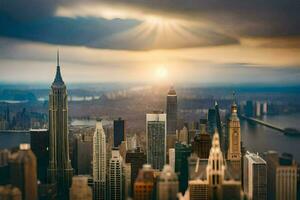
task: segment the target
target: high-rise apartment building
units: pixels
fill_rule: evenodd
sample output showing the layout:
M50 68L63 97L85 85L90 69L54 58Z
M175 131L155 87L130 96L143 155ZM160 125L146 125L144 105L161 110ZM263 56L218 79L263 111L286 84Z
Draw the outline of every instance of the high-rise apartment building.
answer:
M101 121L97 121L95 130L93 138L93 178L94 186L93 188L94 200L102 200L106 199L107 192L106 191L106 172L107 174L106 167L106 138L104 130Z
M37 200L38 198L37 179L37 163L36 158L34 154L31 150L30 148L30 144L20 144L20 147L18 151L11 156L9 165L10 167L10 183L14 186L19 188L22 194L22 199L25 200Z
M53 84L52 82L51 90L49 96L49 137L50 135L49 144L49 154L48 177L48 181L51 183L56 183L57 187L58 195L58 199L64 199L68 198L69 188L71 184L71 180L73 175L73 171L69 157L68 125L68 99L66 86L62 78L60 70L59 61L59 55L57 55L57 67L56 74Z
M244 157L244 162L243 166L244 166L243 179L244 185L243 183L244 192L249 200L267 200L267 164L265 160L264 160L257 154L246 152L246 154Z
M155 113L147 114L146 117L146 139L147 159L147 163L148 163L155 169L157 169L162 170L162 169L166 162L166 127L167 129L166 120L166 114L161 112L153 112Z

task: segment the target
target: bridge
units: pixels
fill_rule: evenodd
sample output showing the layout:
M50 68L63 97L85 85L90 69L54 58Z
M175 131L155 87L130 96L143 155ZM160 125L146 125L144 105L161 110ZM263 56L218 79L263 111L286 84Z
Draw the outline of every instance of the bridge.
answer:
M288 134L286 129L284 128L279 127L274 125L258 119L250 117L248 117L244 115L240 115L241 118L246 120L252 122L259 124L260 124L267 127L278 131L283 133L284 134Z

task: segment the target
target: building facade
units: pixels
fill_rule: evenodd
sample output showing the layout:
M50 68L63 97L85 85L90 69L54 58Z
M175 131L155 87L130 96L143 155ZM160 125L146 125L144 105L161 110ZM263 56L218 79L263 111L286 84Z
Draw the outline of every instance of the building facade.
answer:
M122 141L125 141L125 120L122 119L122 118L118 118L120 119L114 120L113 124L114 128L114 147L118 147L120 146Z
M88 177L84 176L74 176L72 179L72 186L71 184L69 199L72 200L91 200L93 199L92 190L88 185Z
M142 169L140 169L138 176L134 184L134 199L137 200L150 200L154 198L155 197L154 190L153 192L155 185L155 177L153 167L152 169L151 165L145 164Z
M118 149L113 149L112 152L112 156L109 162L108 178L109 180L108 190L109 194L109 200L123 200L124 198L125 193L124 188L124 172L122 164L123 160L122 157L121 157Z
M169 165L165 165L161 173L158 178L157 185L157 199L162 200L176 200L177 198L178 191L179 185L177 174L174 171Z
M267 200L267 164L265 160L264 160L257 154L246 152L246 154L244 157L244 166L243 179L244 185L243 183L244 192L249 200Z
M106 167L106 138L104 130L101 121L97 121L95 131L93 137L93 175L94 189L93 187L94 200L102 200L107 199L106 196L107 195L106 188L106 172L107 174Z
M133 188L134 183L138 175L140 169L142 169L143 165L146 164L147 160L146 155L142 150L140 147L135 148L137 149L132 150L128 150L126 154L126 158L125 159L126 163L130 163L131 167L131 188Z
M56 183L57 187L58 195L58 199L64 199L68 198L69 190L70 185L71 187L71 181L73 174L73 170L69 156L68 126L68 98L66 86L62 78L60 71L59 60L59 56L58 58L56 74L54 81L52 84L51 89L49 96L49 137L50 135L49 143L50 141L49 150L49 162L47 174L48 180L51 183Z
M228 129L228 133L229 141L227 158L230 162L232 166L233 172L233 176L237 177L241 177L241 134L240 123L237 112L237 105L234 101L231 107L231 114L228 120L228 125L227 123Z
M153 112L155 113L147 114L146 117L146 139L147 159L147 163L152 165L151 166L155 169L163 170L162 169L165 164L166 160L166 130L167 126L166 121L166 114L161 112Z
M176 134L177 122L177 96L176 92L173 87L171 87L168 93L167 98L167 106L166 110L167 118L167 134Z
M10 165L10 183L21 191L23 200L36 200L38 199L37 178L37 163L35 155L33 153L30 148L30 144L20 144L20 146L19 151L11 155L9 167Z

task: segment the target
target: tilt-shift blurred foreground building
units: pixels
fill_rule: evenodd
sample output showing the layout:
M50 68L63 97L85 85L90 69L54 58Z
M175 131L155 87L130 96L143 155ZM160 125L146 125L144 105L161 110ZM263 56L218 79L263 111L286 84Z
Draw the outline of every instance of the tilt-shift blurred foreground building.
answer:
M142 150L140 147L136 147L138 148L132 150L128 150L126 153L126 157L125 159L126 163L130 163L131 167L131 188L133 188L134 183L138 175L139 171L147 161L146 155ZM132 192L133 194L133 191Z
M57 55L57 67L56 74L53 84L52 82L51 90L49 96L49 134L50 138L49 140L50 144L49 148L50 152L49 153L48 180L51 183L55 183L57 187L58 199L68 199L69 189L70 188L73 174L73 170L69 156L68 126L68 98L66 86L62 78L60 70L59 61L59 55Z
M162 200L176 200L177 198L179 183L177 175L174 171L170 165L165 165L163 169L158 178L157 183L157 198L155 199Z
M37 200L38 198L37 175L37 164L35 155L33 153L30 148L30 144L20 144L20 149L15 153L13 153L10 159L10 183L14 186L20 189L22 195L22 199L25 200Z
M72 185L70 189L70 196L69 200L92 200L92 190L88 185L88 177L84 176L74 176L72 179Z
M155 198L155 192L154 194L155 186L155 172L151 165L145 164L142 169L140 169L138 176L134 184L134 200L151 200Z
M147 114L146 117L146 139L147 159L147 163L151 165L153 169L157 169L162 170L166 162L166 127L167 129L166 120L166 114L161 112L152 112L154 113Z

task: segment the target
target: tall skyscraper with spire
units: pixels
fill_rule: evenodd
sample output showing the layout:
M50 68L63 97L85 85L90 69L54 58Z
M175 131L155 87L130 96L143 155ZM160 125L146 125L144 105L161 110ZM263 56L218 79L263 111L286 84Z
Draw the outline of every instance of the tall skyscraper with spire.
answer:
M236 177L240 177L241 173L241 136L240 123L237 112L237 105L235 100L234 100L231 107L231 114L228 121L228 132L229 142L227 159L229 160L232 166L234 174ZM235 94L234 97L235 99Z
M93 138L93 171L94 191L94 199L97 200L102 200L106 199L106 142L104 130L101 121L96 122L96 127Z
M48 182L57 184L58 199L67 199L68 197L69 191L68 191L71 184L73 174L73 170L69 156L68 128L68 99L66 86L62 78L60 70L59 59L59 52L57 52L57 67L56 74L53 84L52 82L51 90L49 96L49 139L50 143L49 148L50 152L49 156L48 177Z

